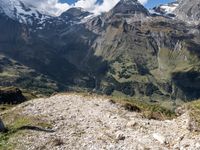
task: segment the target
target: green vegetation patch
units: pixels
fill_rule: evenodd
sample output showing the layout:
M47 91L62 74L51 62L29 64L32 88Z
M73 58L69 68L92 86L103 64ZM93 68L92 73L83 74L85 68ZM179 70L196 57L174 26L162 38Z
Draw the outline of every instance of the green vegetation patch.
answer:
M15 110L6 112L1 114L1 117L7 129L7 131L3 133L0 133L0 150L12 150L15 146L17 143L17 139L24 134L29 130L31 130L35 128L47 129L51 129L52 127L51 123L46 120L42 119L45 117L39 116L32 116L22 115L20 110L15 109Z
M118 103L122 104L122 107L127 108L127 106L132 109L129 110L136 110L136 112L141 112L143 116L144 117L149 119L162 120L171 119L175 117L176 117L175 112L166 108L163 107L157 104L152 104L144 102L139 101L131 98L129 99L120 99L114 98L113 100Z
M124 108L129 111L136 112L138 112L142 114L144 118L159 120L161 120L172 119L176 117L176 115L175 111L172 110L164 107L158 104L145 102L146 101L139 101L138 99L131 97L125 96L127 97L121 96L112 96L98 95L95 93L80 92L77 94L87 97L95 96L100 97L98 96L106 98L104 99L109 99L111 103L114 103L119 104ZM64 94L66 94L65 92Z
M189 114L191 118L191 119L194 123L195 126L193 130L198 131L200 131L200 100L196 100L198 101L194 101L187 104L187 109L189 110Z

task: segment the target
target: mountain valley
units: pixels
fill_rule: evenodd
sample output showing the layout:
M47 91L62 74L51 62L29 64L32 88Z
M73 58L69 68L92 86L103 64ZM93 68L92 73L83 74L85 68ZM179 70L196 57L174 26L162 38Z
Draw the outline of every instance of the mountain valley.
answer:
M55 92L73 89L85 89L96 91L110 95L114 93L120 93L124 95L141 97L146 96L156 100L159 99L174 99L191 100L198 99L200 95L199 91L200 87L199 72L199 58L200 38L198 22L198 11L192 16L187 15L187 18L182 17L181 8L186 6L187 1L181 2L173 12L176 17L172 17L164 15L152 14L136 0L122 0L112 9L109 12L96 16L79 8L72 8L63 13L58 17L41 14L37 11L27 8L22 2L15 6L10 4L7 9L4 8L6 2L2 0L1 4L4 9L1 10L0 21L0 50L1 54L18 62L22 65L34 70L38 76L45 76L46 84L52 85L51 81L55 82L57 88L49 86L50 89L55 89ZM25 72L26 76L34 79L39 77L33 77ZM195 23L191 22L187 22L195 18ZM13 80L10 85L16 85ZM12 14L13 9L17 12ZM188 7L193 7L191 3ZM19 88L21 84L16 84ZM189 14L189 11L184 13Z

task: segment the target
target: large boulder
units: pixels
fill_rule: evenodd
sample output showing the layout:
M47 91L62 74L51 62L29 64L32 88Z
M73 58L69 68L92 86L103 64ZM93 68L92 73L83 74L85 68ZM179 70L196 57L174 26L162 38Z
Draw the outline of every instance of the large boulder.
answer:
M23 95L21 90L17 88L7 88L9 89L5 89L1 90L0 88L0 104L16 104L24 102L26 99Z

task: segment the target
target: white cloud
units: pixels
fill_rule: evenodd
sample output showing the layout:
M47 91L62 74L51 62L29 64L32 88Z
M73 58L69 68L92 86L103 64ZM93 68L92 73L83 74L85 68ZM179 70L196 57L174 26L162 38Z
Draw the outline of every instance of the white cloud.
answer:
M120 0L104 0L104 2L100 5L96 5L95 10L94 8L93 13L97 14L108 11L114 7L119 1Z
M145 4L149 1L147 0L140 0L138 1L142 4Z
M104 12L109 10L116 5L119 1L120 0L103 0L105 1L101 4L99 4L98 5L97 0L81 0L77 1L74 5L71 6L76 7L80 7L88 11L93 13L98 14L102 12Z
M70 5L66 3L60 3L59 0L21 0L23 1L27 4L36 7L41 10L52 15L56 15L56 16L61 14L61 13L65 11L71 7L80 7L90 12L97 14L108 11L114 7L120 0L104 0L102 4L98 4L97 1L98 0L80 0L75 3L76 4ZM144 4L149 0L138 0L143 4Z
M35 7L41 11L45 11L44 12L49 14L52 15L56 15L56 16L61 14L64 11L70 8L71 6L66 3L60 3L59 0L21 0L24 2L28 5L32 5L31 6Z
M76 7L80 7L85 9L86 10L94 13L97 14L108 11L114 7L120 0L104 0L102 4L98 4L97 1L98 0L80 0L73 5ZM144 4L147 3L148 0L139 0L140 2L140 3Z
M96 0L81 0L77 1L74 5L76 7L80 7L86 10L91 12L95 9L96 5Z

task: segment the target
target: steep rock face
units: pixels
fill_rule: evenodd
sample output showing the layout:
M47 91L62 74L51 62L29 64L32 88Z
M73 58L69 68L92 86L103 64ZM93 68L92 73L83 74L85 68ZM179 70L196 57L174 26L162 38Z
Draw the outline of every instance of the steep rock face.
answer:
M120 0L119 3L115 4L117 5L107 13L106 12L105 18L108 20L116 19L119 18L119 19L123 18L130 21L140 21L145 20L148 15L149 17L149 12L143 5L138 2L138 0Z
M194 82L198 83L199 72L194 70L198 70L199 66L199 52L198 48L200 43L199 42L200 37L198 33L196 34L191 34L191 31L195 29L188 27L187 28L184 24L176 22L172 23L173 22L160 22L153 23L153 28L158 28L160 32L156 32L150 33L157 42L158 46L158 50L157 58L159 67L151 72L158 81L162 83L167 81L171 86L170 93L172 97L184 99L194 99L199 97L198 91L198 87ZM192 81L190 74L194 74L195 71L196 73L195 77L194 75ZM176 26L176 28L173 27Z
M195 24L199 24L200 22L200 1L198 0L180 0L179 3L179 5L175 11L175 13L177 16L177 18L187 22L191 24L193 23Z
M143 14L148 15L148 10L136 0L120 0L120 1L111 11L112 13L117 14L125 14L129 15L134 14L138 14L142 13Z

